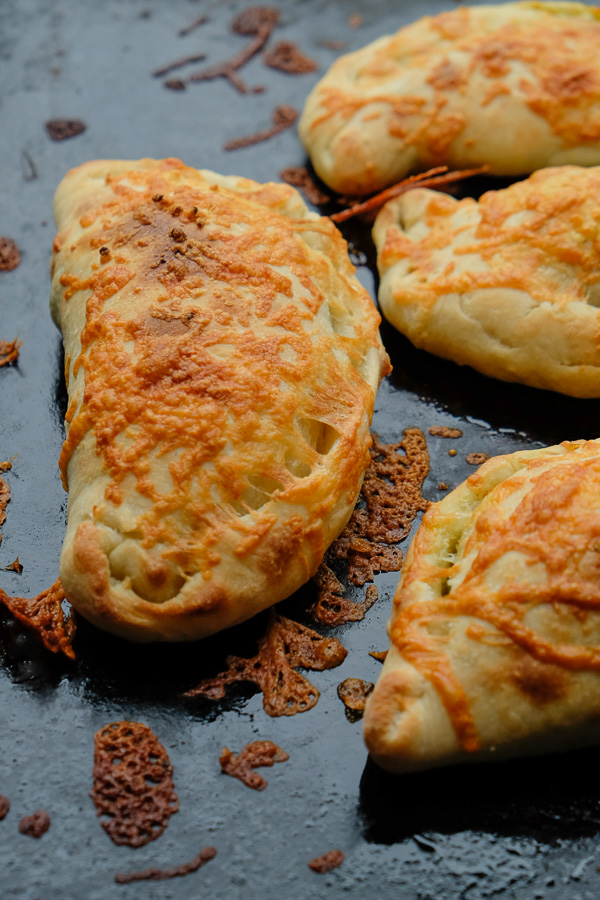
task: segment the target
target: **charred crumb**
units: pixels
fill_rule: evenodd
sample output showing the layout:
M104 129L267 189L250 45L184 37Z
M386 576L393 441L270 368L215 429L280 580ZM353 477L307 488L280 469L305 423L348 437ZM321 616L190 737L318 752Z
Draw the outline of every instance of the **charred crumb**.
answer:
M19 266L21 259L21 255L18 246L14 240L6 236L0 236L0 271L11 271Z
M48 830L50 826L50 818L48 814L45 810L39 810L29 816L26 816L20 820L18 827L19 832L23 835L38 839L42 837Z
M52 119L45 123L46 130L50 138L54 141L61 141L75 137L84 132L87 127L85 123L79 120L71 119Z
M194 30L204 24L208 21L208 17L206 15L202 15L196 19L191 23L178 31L178 36L183 37L188 35Z
M279 19L279 11L273 7L257 6L248 8L237 15L232 21L231 28L236 34L254 36L248 45L232 58L208 67L190 76L190 81L197 82L223 77L227 79L240 93L247 93L247 87L237 72L263 48Z
M296 668L301 667L320 671L341 665L348 652L336 638L323 637L314 630L276 614L272 609L269 614L265 633L258 641L258 653L252 659L231 656L226 659L227 670L217 675L203 679L197 686L186 692L183 696L190 698L201 696L211 700L219 700L225 696L226 687L237 682L248 682L256 684L263 693L263 707L269 716L289 716L309 710L317 704L320 693Z
M315 205L322 205L330 201L331 197L320 189L316 184L306 167L302 166L296 166L283 169L279 174L281 180L295 187L299 188L309 201Z
M21 622L40 637L45 647L54 653L61 653L69 659L75 659L75 654L72 645L76 630L76 626L73 615L67 616L62 607L65 595L59 578L52 586L33 598L10 597L0 588L0 602Z
M216 848L212 847L206 847L192 860L186 863L166 869L152 868L132 873L116 873L114 881L119 884L124 884L147 880L155 881L164 880L177 877L183 877L196 871L216 856L217 852Z
M309 73L315 71L318 67L315 60L302 53L296 44L291 41L278 41L270 50L266 51L263 57L263 61L268 67L282 71L288 74L296 75Z
M267 787L268 782L263 777L253 770L259 767L271 766L276 762L283 762L289 760L289 755L279 747L271 741L255 741L246 745L237 757L225 746L219 759L222 772L238 779L253 790L262 791Z
M465 458L466 462L471 465L478 466L489 459L489 455L484 452L473 452L468 454Z
M166 750L148 726L136 722L120 721L104 726L95 735L92 799L98 815L108 817L101 825L115 844L139 848L159 837L167 827L170 817L180 809L172 778L173 769Z
M182 91L186 89L186 83L181 79L174 78L176 79L169 79L164 82L164 86L169 90Z
M294 107L287 105L275 107L272 118L273 126L269 129L256 132L254 134L230 140L223 146L226 151L242 149L267 140L284 130L292 126L296 121L298 117L298 112Z
M339 867L343 863L345 856L342 851L333 849L323 855L308 862L308 867L313 871L322 874L330 871L335 868Z
M206 58L206 53L200 53L180 58L157 69L152 72L153 77L161 77L172 71L183 67L187 65L199 62Z
M358 587L374 580L375 573L399 571L402 563L402 554L398 544L408 535L411 526L418 513L426 511L429 505L422 495L422 485L429 471L429 458L425 437L420 429L407 429L401 442L397 444L384 444L374 434L370 465L366 472L358 503L345 529L325 554L325 558L314 579L319 589L317 601L309 611L313 619L323 624L336 625L363 617L365 612L376 598L375 594L368 595L364 604L352 604L343 597L343 587L332 571L332 565L343 560L347 565L347 580Z
M6 818L10 810L10 802L8 798L0 794L0 821Z
M442 438L457 439L462 437L463 433L461 429L444 426L433 426L428 428L428 433L433 436L441 437Z

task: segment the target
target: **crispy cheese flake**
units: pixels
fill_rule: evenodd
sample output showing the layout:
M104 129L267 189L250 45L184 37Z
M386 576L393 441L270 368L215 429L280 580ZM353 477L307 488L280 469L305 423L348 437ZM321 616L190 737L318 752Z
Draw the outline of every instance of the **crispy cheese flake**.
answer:
M328 550L315 578L319 593L318 598L310 612L314 620L322 624L337 625L362 619L377 598L376 589L367 590L366 601L360 605L343 597L343 587L331 568L337 560L347 561L347 579L354 585L361 586L373 580L375 573L399 571L402 563L402 554L398 545L408 534L413 521L420 511L425 511L430 504L422 497L422 486L429 469L429 458L425 437L420 429L405 429L403 439L399 444L385 444L374 434L371 452L371 463L366 473L358 503L345 529Z
M93 781L93 788L90 794L99 816L108 817L100 823L115 844L140 847L158 838L165 831L171 816L179 810L179 803L172 778L173 768L165 749L148 726L138 722L119 721L104 726L95 734Z
M320 671L340 665L348 653L337 639L323 637L313 630L277 614L271 610L265 634L259 640L258 654L250 659L233 656L227 657L227 671L203 680L183 696L190 697L202 696L214 700L223 699L226 687L236 682L251 682L257 685L263 693L263 707L269 716L291 716L316 706L320 693L295 667L302 667Z
M261 741L255 741L246 745L239 755L235 756L229 748L225 747L219 759L222 772L238 779L253 790L262 791L267 787L268 782L259 774L254 769L265 766L271 767L276 762L283 762L289 760L289 754L268 739Z
M37 634L42 640L47 649L55 653L61 653L70 659L74 659L75 655L72 644L76 630L76 626L73 616L66 616L62 606L65 595L59 578L52 586L33 598L11 597L0 588L0 603L4 604L16 618Z
M16 339L11 342L0 340L0 367L16 363L19 355L19 349L23 343Z

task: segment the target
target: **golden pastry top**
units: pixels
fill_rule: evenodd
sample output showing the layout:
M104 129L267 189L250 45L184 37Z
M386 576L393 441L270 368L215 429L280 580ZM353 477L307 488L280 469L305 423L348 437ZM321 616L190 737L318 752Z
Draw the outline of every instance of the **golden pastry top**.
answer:
M600 131L600 9L579 3L523 2L460 8L422 19L337 60L309 95L300 124L300 133L320 176L337 190L347 193L369 193L401 179L411 169L447 163L455 168L487 163L496 174L523 174L547 164L598 164ZM358 156L364 173L359 170L354 160Z
M544 705L565 690L563 671L600 670L600 441L577 441L555 447L492 458L442 502L430 508L415 539L394 602L390 639L404 658L435 686L464 750L479 750L480 741L467 693L455 670L460 661L447 651L455 633L464 629L461 657L469 658L468 640L496 647L517 648L523 653L509 662L509 669L496 672L496 677L510 677L534 702Z
M387 204L378 216L374 230L380 271L384 274L395 267L394 303L417 304L422 308L431 308L442 294L462 294L480 288L510 288L526 292L534 302L552 304L563 308L575 300L594 306L600 305L600 213L597 199L600 194L600 167L586 168L567 166L541 170L503 190L486 192L477 202L469 197L460 201L441 193L417 189Z
M68 432L60 462L66 486L75 466L80 476L71 489L70 510L94 474L102 480L103 496L93 507L93 521L137 541L149 557L143 573L131 574L131 556L113 554L111 572L153 603L168 601L195 572L208 579L227 551L243 560L282 521L290 547L292 532L311 544L316 564L345 505L352 503L368 460L368 428L377 384L388 363L377 335L379 317L371 300L354 277L344 241L330 222L308 211L296 191L284 185L264 184L192 170L176 160L132 162L95 162L72 171L61 184L55 198L59 233L55 243L52 310L64 333L69 402ZM280 561L271 560L273 577L285 562L284 547ZM277 556L276 538L266 556ZM126 494L133 514L122 503Z

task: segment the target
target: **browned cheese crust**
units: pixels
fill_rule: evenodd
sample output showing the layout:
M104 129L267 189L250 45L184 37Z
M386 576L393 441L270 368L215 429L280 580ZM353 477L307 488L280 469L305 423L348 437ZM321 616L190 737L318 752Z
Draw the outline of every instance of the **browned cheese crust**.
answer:
M178 160L93 161L69 172L56 191L55 210L58 229L53 258L51 310L63 334L68 392L67 435L59 465L69 494L68 521L60 568L65 594L77 609L98 626L134 640L193 640L241 621L292 593L315 572L326 548L342 529L352 510L369 458L369 428L376 389L389 364L378 335L379 315L356 278L342 238L330 221L309 212L297 191L286 185L265 184L189 168Z
M447 497L429 509L407 555L390 622L390 649L365 714L365 739L372 757L386 769L401 772L472 760L488 760L567 749L600 741L600 440L574 442L492 458Z
M410 170L445 164L457 169L487 164L495 175L523 175L547 165L600 165L600 10L577 2L520 2L452 10L422 19L337 60L308 97L300 123L300 136L320 177L334 189L350 195L374 192L405 177Z
M374 229L381 279L379 293L380 306L386 317L417 346L458 363L467 364L489 376L585 398L600 396L600 174L600 168L563 167L544 169L504 190L486 192L478 202L470 198L458 201L442 193L417 188L388 203L378 215Z

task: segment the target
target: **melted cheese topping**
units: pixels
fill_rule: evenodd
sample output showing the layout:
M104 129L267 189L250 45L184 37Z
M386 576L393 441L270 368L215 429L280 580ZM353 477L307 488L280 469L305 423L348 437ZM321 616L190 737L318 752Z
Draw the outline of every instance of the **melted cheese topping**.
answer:
M507 288L526 292L535 303L549 303L565 309L573 300L600 306L600 208L596 200L600 193L600 168L563 167L542 170L504 190L487 192L477 201L470 198L458 201L444 194L427 191L412 194L411 203L419 205L419 215L407 221L400 206L391 207L377 225L378 261L383 276L397 264L396 277L405 276L394 295L394 302L401 305L418 304L421 309L433 307L440 296L453 293L463 294L481 288Z
M520 174L548 164L571 163L600 163L600 64L597 51L600 38L600 10L577 3L520 2L453 10L425 18L336 61L310 95L300 125L301 136L321 177L339 191L365 194L401 179L412 168L448 164L453 168L488 163L497 174ZM359 171L356 153L365 173ZM577 149L578 158L568 156Z
M70 487L69 516L107 529L111 579L148 601L166 603L199 572L205 580L231 557L244 560L283 522L290 542L306 541L311 548L306 578L349 514L368 460L368 429L376 387L385 361L377 333L378 316L369 297L356 280L342 240L330 222L308 212L296 191L286 186L256 184L189 169L175 159L158 162L91 164L69 175L56 195L60 232L55 243L53 311L63 330L69 391L68 432L60 462L64 483Z
M491 460L466 481L459 505L452 495L433 507L425 516L395 600L391 639L404 658L434 684L464 750L476 751L481 744L467 691L455 671L461 663L451 653L452 632L466 622L466 637L472 641L503 647L514 645L535 661L569 670L600 671L600 448L597 441L560 444L558 448ZM415 598L421 586L426 586L420 600ZM547 674L546 695L552 687ZM544 684L536 685L538 695Z

